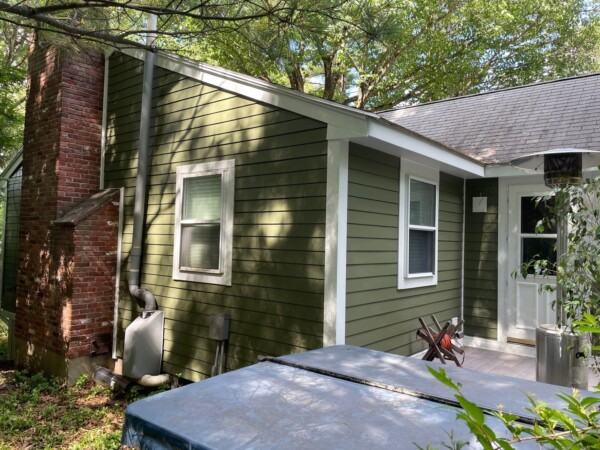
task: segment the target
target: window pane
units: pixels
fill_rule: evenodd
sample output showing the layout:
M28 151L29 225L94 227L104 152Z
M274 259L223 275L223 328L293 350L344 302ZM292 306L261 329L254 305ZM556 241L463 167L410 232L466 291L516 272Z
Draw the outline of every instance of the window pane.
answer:
M184 193L183 212L183 220L190 219L195 219L205 221L220 220L221 216L221 174L184 179L183 191Z
M413 230L409 230L409 253L408 274L433 273L434 269L435 241L434 243L435 232L431 231Z
M181 240L181 261L180 265L184 267L200 269L219 270L220 228L220 224L207 224L205 225L183 226Z
M410 179L410 224L412 225L435 226L435 222L436 214L435 210L436 202L436 186L432 184Z
M552 216L551 209L554 205L554 197L551 197L545 200L537 202L537 197L530 196L521 198L521 233L535 233L535 229L538 222L544 218L551 218L550 223L546 222L544 224L544 233L552 234L556 233L556 222Z
M556 238L541 238L534 237L530 238L521 238L521 244L522 248L521 255L521 263L527 263L533 260L547 260L554 265L556 264L556 251L555 247L556 243ZM534 267L528 268L528 273L533 274L534 272Z

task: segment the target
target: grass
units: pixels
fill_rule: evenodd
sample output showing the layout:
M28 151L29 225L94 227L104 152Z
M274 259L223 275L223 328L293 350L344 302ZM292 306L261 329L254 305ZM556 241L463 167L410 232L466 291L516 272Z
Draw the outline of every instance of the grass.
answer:
M123 421L125 402L112 399L109 391L93 383L86 377L82 377L74 387L68 388L55 379L48 379L40 374L31 375L26 372L14 371L2 371L0 375L0 450L32 448L30 449L80 449L113 450L120 447L120 434Z
M86 376L82 376L73 387L68 388L56 379L49 379L39 374L30 374L24 371L4 370L0 369L0 450L33 449L110 450L121 449L120 440L125 408L128 403L153 393L153 392L135 385L123 398L115 399L109 390L95 383ZM6 329L0 325L0 361L7 356L7 342Z

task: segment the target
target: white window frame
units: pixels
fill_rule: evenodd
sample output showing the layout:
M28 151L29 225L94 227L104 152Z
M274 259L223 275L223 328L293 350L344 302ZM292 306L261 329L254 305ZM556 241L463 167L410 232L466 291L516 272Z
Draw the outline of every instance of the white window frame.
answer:
M400 177L399 216L398 261L398 289L406 289L437 285L438 274L439 232L439 168L426 166L401 157ZM416 180L435 186L435 227L410 226L410 180ZM409 254L409 229L425 229L429 231L434 231L434 239L435 245L433 267L433 272L413 274L408 274Z
M227 160L195 164L178 167L176 173L176 198L173 266L173 280L186 281L232 286L232 257L233 227L235 167L235 159ZM180 267L182 220L184 192L183 193L184 181L188 178L204 177L212 175L221 175L221 216L220 249L219 269L187 269Z

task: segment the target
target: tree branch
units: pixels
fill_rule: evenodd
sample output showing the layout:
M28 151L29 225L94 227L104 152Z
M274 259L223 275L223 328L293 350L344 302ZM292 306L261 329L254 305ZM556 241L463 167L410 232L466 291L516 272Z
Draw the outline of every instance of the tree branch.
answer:
M36 9L28 6L20 5L11 5L4 2L0 1L0 12L16 15L23 18L33 20L50 26L55 30L74 37L89 39L95 41L103 41L140 48L148 50L154 50L150 46L111 34L103 31L87 30L64 22L44 14L39 14ZM38 29L39 27L11 20L0 16L0 20L26 27Z

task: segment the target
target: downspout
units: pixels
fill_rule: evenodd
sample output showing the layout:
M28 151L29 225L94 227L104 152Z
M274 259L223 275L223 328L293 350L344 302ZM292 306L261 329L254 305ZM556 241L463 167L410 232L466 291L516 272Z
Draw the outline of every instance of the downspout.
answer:
M173 378L168 374L151 375L146 371L155 372L154 362L158 362L158 372L162 363L162 344L164 337L164 317L161 312L154 314L158 309L155 297L149 290L140 287L140 276L147 188L150 163L150 126L152 99L153 77L155 54L151 50L145 53L138 148L138 159L134 205L134 216L132 244L128 282L129 291L132 296L145 302L142 316L133 321L125 330L125 339L123 357L123 371L127 378L122 377L103 367L99 367L94 371L93 378L97 381L109 385L112 389L125 388L128 384L128 378L133 378L143 386L156 387L171 382ZM156 16L151 14L148 17L148 30L156 30ZM123 208L123 190L121 190L119 223L121 228ZM145 43L151 46L155 38L149 31ZM119 240L122 233L120 229Z
M152 98L155 53L149 50L145 53L140 122L140 131L138 145L138 163L134 204L134 220L128 285L130 294L144 302L144 310L141 317L143 323L136 324L136 320L126 329L125 340L124 356L129 353L132 357L132 361L124 360L124 365L129 375L148 367L147 362L157 355L160 362L162 358L162 345L164 329L164 318L161 314L153 315L158 309L155 297L149 290L140 287L140 271L141 265L147 190L151 156L150 149L150 133ZM143 386L155 387L170 382L172 378L169 374L144 374L137 381ZM149 14L147 23L148 33L146 39L146 44L151 47L156 36L149 31L157 29L157 15ZM160 329L158 335L151 320L157 318ZM150 344L158 339L159 345ZM127 348L128 342L130 346L139 348ZM129 336L129 329L134 329Z
M140 130L138 149L138 162L134 206L134 220L128 286L132 296L143 301L145 306L142 317L147 317L157 310L157 304L154 296L150 291L140 287L140 274L146 201L146 190L148 179L150 156L149 142L150 138L151 109L153 82L153 77L155 54L151 51L146 51L144 65L143 85L141 107ZM157 20L155 15L148 15L148 30L156 30L156 24ZM155 37L152 33L147 34L146 45L152 45Z

